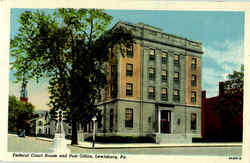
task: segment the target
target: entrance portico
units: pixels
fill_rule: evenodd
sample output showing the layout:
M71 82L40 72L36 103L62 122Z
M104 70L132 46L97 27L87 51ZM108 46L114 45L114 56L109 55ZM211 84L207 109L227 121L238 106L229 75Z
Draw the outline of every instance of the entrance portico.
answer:
M173 118L174 120L173 114L175 114L171 111L167 109L159 109L158 112L158 128L157 126L158 130L158 134L169 134L173 133Z

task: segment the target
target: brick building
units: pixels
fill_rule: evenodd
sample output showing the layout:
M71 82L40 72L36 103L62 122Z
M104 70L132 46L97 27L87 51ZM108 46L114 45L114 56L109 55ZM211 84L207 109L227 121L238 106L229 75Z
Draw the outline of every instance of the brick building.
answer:
M135 39L133 45L126 48L126 55L122 56L118 46L115 50L115 54L112 58L112 60L107 66L107 78L108 84L105 90L101 90L101 95L98 101L98 106L102 111L103 116L102 125L97 124L97 133L108 135L144 136L148 135L155 136L157 142L175 142L190 141L192 137L201 137L201 60L203 52L201 43L165 33L161 29L141 23L136 24L132 24L125 22L118 22L113 28L122 26L132 31Z
M238 140L242 139L243 127L243 105L234 116L230 115L232 114L230 109L227 105L235 105L236 103L243 102L243 95L241 94L237 94L233 96L230 96L226 98L224 87L224 82L219 82L219 91L218 96L216 96L208 98L206 96L206 91L202 91L202 137L207 138L222 138L222 140L229 138L233 140ZM225 111L224 113L220 113L217 107L219 103L227 104L225 106Z

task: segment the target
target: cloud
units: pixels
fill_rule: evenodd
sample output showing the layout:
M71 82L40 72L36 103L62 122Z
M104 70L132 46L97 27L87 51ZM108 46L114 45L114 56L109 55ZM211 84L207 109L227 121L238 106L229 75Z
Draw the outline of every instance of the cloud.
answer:
M240 71L241 64L244 64L243 41L229 41L227 40L223 42L214 42L208 45L204 45L204 52L202 64L202 89L207 91L207 96L209 97L218 95L218 85L219 81L225 81L227 75L231 73L236 70L236 71Z

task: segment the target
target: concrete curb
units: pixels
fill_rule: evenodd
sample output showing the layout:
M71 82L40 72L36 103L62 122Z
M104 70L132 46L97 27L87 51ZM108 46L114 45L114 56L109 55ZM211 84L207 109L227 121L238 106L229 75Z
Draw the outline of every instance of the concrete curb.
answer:
M168 146L136 146L130 147L132 146L120 147L95 147L95 148L83 146L77 145L71 145L73 146L80 147L78 148L93 149L123 149L128 148L126 149L131 148L180 148L195 147L209 147L207 148L212 147L242 147L242 145L237 145L231 146L221 145L205 146L199 146L195 145L189 146L180 145Z
M128 147L126 144L119 146L108 146L108 145L104 147L104 146L102 147L98 146L98 144L95 145L95 149L113 149L130 148L168 148L185 147L242 147L242 144L238 143L232 144L233 143L227 144L223 143L223 144L214 143L212 144L166 144L162 145L158 144L159 145L146 145L134 144L134 146L129 145ZM92 146L82 145L73 145L81 148L92 149L93 149Z
M35 139L45 141L52 142L54 140L52 139L47 138L35 137L35 138ZM72 144L69 142L71 141L66 139L67 143L68 144Z
M94 149L113 149L130 148L167 148L186 147L242 147L242 143L193 143L191 144L119 144L121 145L115 144L95 144L95 148ZM88 143L84 144L73 145L71 146L76 147L88 149L92 149L92 143ZM36 139L52 142L52 139L36 137ZM67 144L70 145L70 140L68 140Z

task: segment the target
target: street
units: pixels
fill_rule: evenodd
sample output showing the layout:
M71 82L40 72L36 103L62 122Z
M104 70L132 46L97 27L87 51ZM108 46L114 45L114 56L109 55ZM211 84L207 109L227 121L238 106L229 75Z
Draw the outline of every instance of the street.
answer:
M146 155L144 154L165 155L187 155L208 156L240 156L242 152L242 147L175 147L153 148L132 148L110 149L87 149L69 145L67 146L71 149L71 153L88 153L117 154L141 154ZM41 140L39 140L34 137L28 137L22 138L18 137L15 135L8 135L8 152L48 152L48 149L52 147L52 143L47 141Z

